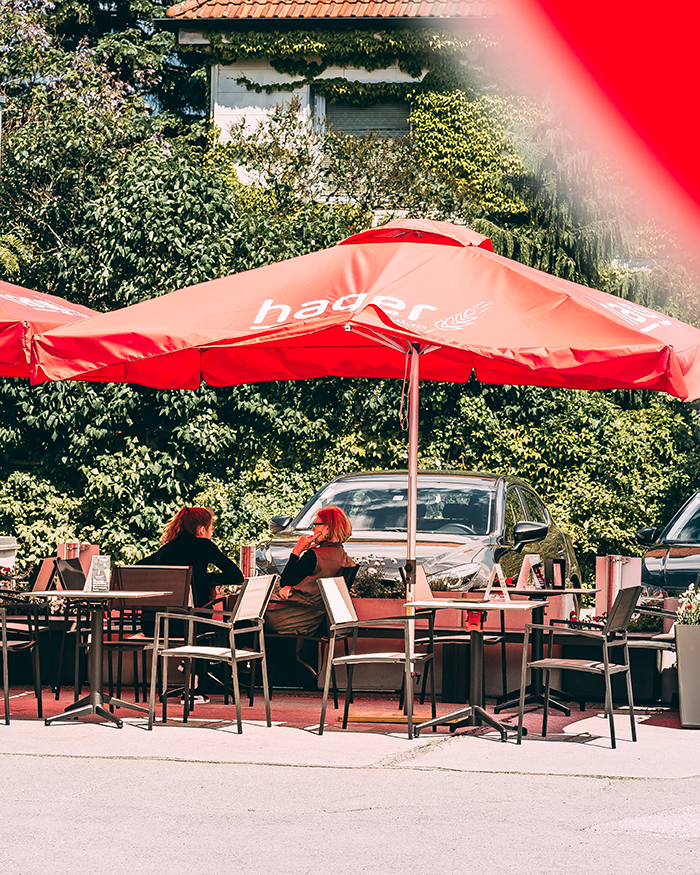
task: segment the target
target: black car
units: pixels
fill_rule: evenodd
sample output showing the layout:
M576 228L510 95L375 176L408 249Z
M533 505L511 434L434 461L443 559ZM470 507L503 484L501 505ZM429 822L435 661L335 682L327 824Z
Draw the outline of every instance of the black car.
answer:
M494 563L499 562L506 576L517 579L525 553L538 554L542 560L549 558L563 560L563 580L567 585L580 586L581 574L569 537L557 528L542 501L526 483L516 478L484 473L450 472L419 472L417 488L417 558L431 579L443 579L447 589L462 590L486 586ZM309 534L317 509L330 504L341 506L351 520L354 534L345 549L355 560L368 559L380 564L383 579L397 578L406 559L407 508L408 477L406 471L381 471L352 474L338 477L318 491L296 517L277 517L269 520L272 542L258 549L257 563L261 573L282 572L294 544L301 534Z
M655 528L643 528L637 534L638 543L651 548L645 554L642 567L642 585L661 590L672 596L682 593L700 577L700 490L686 502L661 532Z

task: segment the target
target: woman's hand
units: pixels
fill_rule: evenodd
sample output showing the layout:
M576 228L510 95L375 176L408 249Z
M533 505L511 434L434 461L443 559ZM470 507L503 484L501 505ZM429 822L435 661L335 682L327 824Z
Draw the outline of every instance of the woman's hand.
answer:
M305 536L301 536L292 551L293 555L299 556L313 545L315 536L312 534Z
M288 599L292 595L293 589L291 586L286 586L279 589L278 597L284 599Z

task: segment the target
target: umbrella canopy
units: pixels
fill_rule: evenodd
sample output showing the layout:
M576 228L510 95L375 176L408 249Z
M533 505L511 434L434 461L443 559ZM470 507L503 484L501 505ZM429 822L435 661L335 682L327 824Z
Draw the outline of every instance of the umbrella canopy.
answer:
M683 398L700 397L700 331L654 311L544 273L492 253L484 237L449 224L415 220L359 234L329 249L187 288L33 338L34 382L55 379L131 382L158 388L195 388L203 381L214 386L282 379L303 379L324 376L402 378L406 372L406 353L413 349L421 354L421 378L466 383L473 369L482 382L593 389L630 388L663 390Z
M214 386L282 379L303 379L331 375L348 377L409 378L409 478L407 534L407 599L412 599L416 551L418 393L419 378L466 383L473 369L480 381L589 389L636 388L663 390L683 398L700 397L699 331L656 312L540 272L493 253L487 239L451 224L417 221L395 223L354 236L330 249L197 285L33 338L34 380L59 379L130 382L161 388L197 388L202 381Z
M0 376L29 377L29 341L33 333L39 333L61 325L98 315L96 311L70 302L58 297L41 293L0 281Z

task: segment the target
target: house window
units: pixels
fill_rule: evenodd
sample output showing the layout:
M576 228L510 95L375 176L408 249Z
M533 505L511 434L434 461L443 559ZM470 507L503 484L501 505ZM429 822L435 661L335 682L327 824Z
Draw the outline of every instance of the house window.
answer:
M370 132L395 137L407 136L409 132L409 107L407 102L402 100L395 100L375 103L369 106L357 106L341 101L332 101L328 100L325 111L326 121L334 130L357 136L365 135Z

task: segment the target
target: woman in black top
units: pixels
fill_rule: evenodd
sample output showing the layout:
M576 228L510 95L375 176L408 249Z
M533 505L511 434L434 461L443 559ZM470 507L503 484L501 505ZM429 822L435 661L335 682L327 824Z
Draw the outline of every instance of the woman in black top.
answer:
M209 508L195 507L185 507L174 516L166 526L161 539L161 547L153 554L143 559L138 564L151 565L192 566L193 596L195 607L202 607L221 594L219 586L243 583L244 577L238 566L221 551L212 541L214 514ZM206 693L205 684L208 668L205 662L196 659L195 668L198 682L193 704L207 703L209 699ZM154 615L149 616L143 611L141 623L144 633L152 635L154 626ZM215 565L221 573L208 572L208 565Z
M199 507L185 507L175 515L165 528L161 540L161 547L153 554L143 559L137 564L156 565L191 566L193 570L193 595L195 607L201 607L220 594L217 588L221 585L239 584L244 580L243 575L237 565L222 552L211 540L213 531L214 515L210 509ZM220 574L208 572L208 565L213 565L220 570Z

